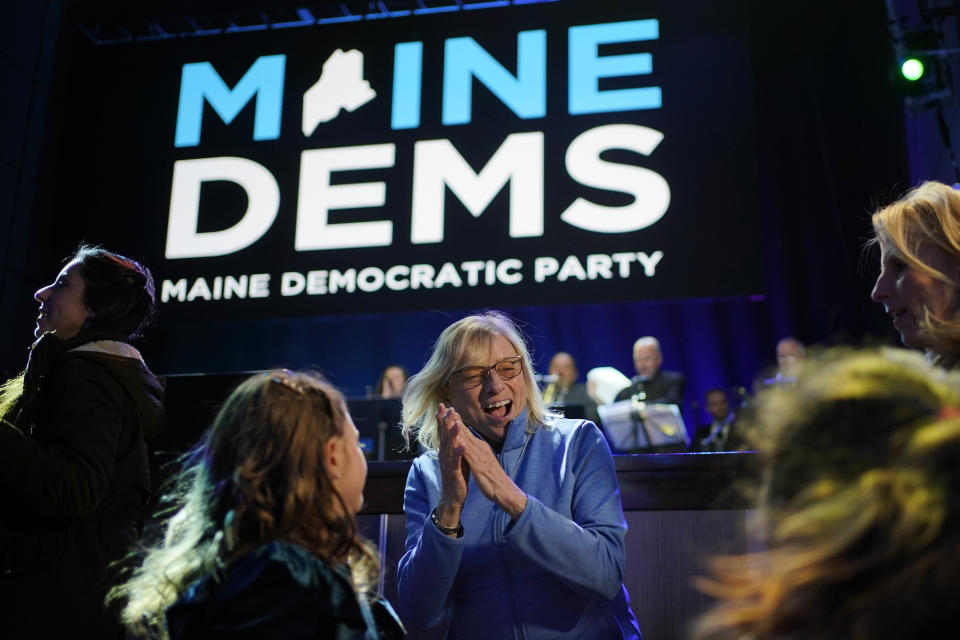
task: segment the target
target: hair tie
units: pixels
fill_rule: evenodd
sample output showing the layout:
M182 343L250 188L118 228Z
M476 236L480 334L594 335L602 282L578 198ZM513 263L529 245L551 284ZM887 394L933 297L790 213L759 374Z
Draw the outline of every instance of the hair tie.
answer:
M954 406L948 406L943 408L937 413L936 417L937 421L958 418L960 418L960 407Z

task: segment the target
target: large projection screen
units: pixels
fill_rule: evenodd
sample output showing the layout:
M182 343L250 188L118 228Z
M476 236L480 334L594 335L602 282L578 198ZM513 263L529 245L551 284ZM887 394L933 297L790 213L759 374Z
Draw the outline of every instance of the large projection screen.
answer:
M86 235L142 258L154 268L166 326L197 317L214 320L414 311L432 309L746 296L763 292L762 254L756 201L750 52L745 3L566 1L116 45L86 47L73 65L58 187Z

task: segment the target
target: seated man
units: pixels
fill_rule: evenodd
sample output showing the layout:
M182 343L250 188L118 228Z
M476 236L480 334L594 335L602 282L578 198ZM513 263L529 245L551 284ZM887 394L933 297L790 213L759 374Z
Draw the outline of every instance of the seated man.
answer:
M691 443L691 451L702 452L734 451L739 450L741 443L736 431L735 420L736 416L731 410L726 390L719 388L715 388L707 391L705 395L705 407L712 420L708 423L698 427Z
M766 387L773 386L791 385L795 382L797 369L801 366L806 357L806 349L803 343L793 337L788 336L779 340L776 345L776 367L768 367L762 370L754 381L754 389L756 393Z
M578 372L574 358L567 352L558 352L552 358L549 364L548 372L550 376L556 376L556 381L551 383L544 389L543 396L544 403L553 407L576 406L583 407L583 418L592 421L596 424L601 424L596 403L588 394L586 386L582 383L577 382ZM571 414L566 417L579 417Z
M777 363L778 367L776 377L794 379L798 370L806 356L806 350L804 344L792 337L785 337L778 342L776 346Z
M638 400L649 403L660 403L682 405L684 396L685 378L680 372L661 370L662 356L659 342L656 338L648 336L637 339L633 349L634 364L637 375L631 379L631 385L619 392L614 401L620 401L634 397Z

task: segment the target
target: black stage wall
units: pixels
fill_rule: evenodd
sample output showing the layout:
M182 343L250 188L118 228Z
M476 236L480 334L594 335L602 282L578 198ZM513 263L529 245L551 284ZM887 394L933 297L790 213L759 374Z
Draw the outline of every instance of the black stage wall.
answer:
M0 306L3 310L0 323L4 338L0 344L0 370L9 376L23 366L36 307L31 297L41 273L31 271L39 257L46 259L46 249L36 250L43 241L33 235L44 226L37 223L40 208L35 203L45 139L48 106L51 99L51 80L57 41L62 19L60 3L52 2L4 3L0 8L4 18L0 20L0 154Z
M168 3L118 8L106 3L67 3L55 46L41 39L45 51L56 51L38 187L28 227L10 234L21 262L4 295L32 291L54 275L59 261L82 239L145 259L169 294L143 352L158 373L247 370L275 366L319 368L351 394L362 395L385 363L398 362L415 371L441 328L470 309L503 308L524 322L542 367L556 349L573 352L582 371L608 363L631 375L630 344L641 335L659 336L667 367L688 373L688 401L712 386L748 386L784 334L822 344L894 340L885 319L867 298L876 261L859 266L869 210L908 187L903 109L889 76L892 60L882 3L760 3L563 1L458 10L443 14L379 16L307 27L96 45L78 26L110 26L223 11L222 3L191 3L191 15ZM258 59L274 64L283 55L284 70L276 130L259 124L252 99L232 119L184 93L185 77L208 63L228 88L236 86ZM363 51L363 75L378 96L327 121L304 123L302 99L335 49ZM227 181L211 182L173 214L175 167L200 170L211 158L238 158L261 166L277 184L278 203ZM235 226L255 200L276 216L244 246L220 256L170 242L172 220L198 220L180 239ZM28 299L9 302L1 365L10 374L21 366L36 307ZM598 59L618 60L623 67L598 81L596 102L577 105L568 87L591 76L568 53L593 37ZM435 176L459 161L477 175L498 153L512 179L499 190L454 177L478 202L441 185L437 205ZM459 54L463 66L489 54L522 88L486 64L487 82L472 81L472 100L460 101L443 86L463 78L441 64ZM392 267L401 284L330 292L331 273L387 274ZM319 246L309 230L324 227L315 203L329 200L327 226L367 223L337 246ZM224 300L225 277L246 275L249 295L254 274L270 274L269 294ZM201 104L199 137L190 139L189 105ZM433 286L411 284L416 265L430 267ZM660 106L633 92L658 87ZM400 90L420 69L420 93ZM628 276L613 257L632 252ZM599 104L622 91L627 107ZM439 237L431 216L439 207L445 222ZM413 94L421 98L420 112L403 107ZM634 36L620 37L613 24L628 24ZM569 213L580 200L587 205L580 219ZM363 149L352 166L344 148Z

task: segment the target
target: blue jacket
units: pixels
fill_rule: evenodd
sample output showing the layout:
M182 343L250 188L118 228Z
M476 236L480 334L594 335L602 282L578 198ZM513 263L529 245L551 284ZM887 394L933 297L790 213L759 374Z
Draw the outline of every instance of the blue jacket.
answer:
M459 539L443 535L428 519L441 496L440 470L436 452L427 452L414 460L405 488L406 552L398 567L398 610L409 627L424 629L446 625L448 638L513 640L641 638L622 580L626 529L612 456L603 435L592 422L561 419L527 434L527 412L523 412L510 426L499 459L503 468L527 495L526 508L516 521L480 493L471 476L461 520L465 532Z

